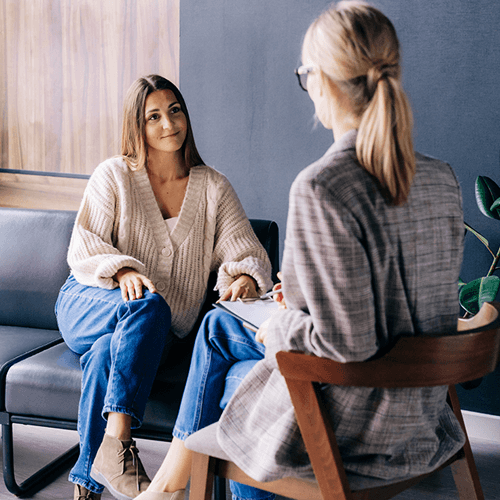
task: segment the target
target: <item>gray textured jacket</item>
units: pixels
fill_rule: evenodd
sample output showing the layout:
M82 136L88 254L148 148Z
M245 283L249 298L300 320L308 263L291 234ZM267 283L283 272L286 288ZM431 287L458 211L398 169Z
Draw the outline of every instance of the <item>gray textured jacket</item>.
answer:
M417 154L417 171L407 203L399 208L386 204L372 177L357 164L355 151L356 131L352 130L336 141L323 157L300 173L292 186L282 269L284 291L288 309L275 314L268 330L266 357L248 374L228 405L221 419L217 440L235 463L257 480L266 481L289 475L311 476L311 468L298 428L285 382L278 370L275 358L276 351L295 349L344 362L367 360L403 334L422 334L455 331L459 312L457 282L462 259L464 226L459 184L450 166L440 161ZM388 479L426 472L435 468L461 447L464 436L446 401L446 387L415 389L378 389L323 386L335 428L339 447L347 470L365 475Z

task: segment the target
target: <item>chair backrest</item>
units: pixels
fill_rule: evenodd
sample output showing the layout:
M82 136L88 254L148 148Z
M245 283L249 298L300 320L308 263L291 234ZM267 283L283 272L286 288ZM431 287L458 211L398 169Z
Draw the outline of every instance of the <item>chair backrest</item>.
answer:
M277 358L281 373L287 378L298 380L307 380L338 385L366 387L418 387L456 384L480 378L495 370L500 358L500 303L491 303L484 306L485 310L478 319L464 325L473 326L471 330L450 333L450 335L401 337L390 351L382 357L368 361L352 363L337 363L329 359L316 358L313 364L309 363L307 357L302 354L293 352L278 352ZM487 321L484 326L476 326Z

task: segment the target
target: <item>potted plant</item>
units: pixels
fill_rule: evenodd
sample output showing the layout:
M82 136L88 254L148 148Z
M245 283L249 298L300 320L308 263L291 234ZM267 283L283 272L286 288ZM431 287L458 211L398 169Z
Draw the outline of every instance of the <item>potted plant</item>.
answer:
M493 260L486 276L478 278L468 283L459 280L459 297L460 303L466 312L465 317L473 316L478 312L483 303L495 300L500 287L500 278L493 274L500 269L499 265L500 257L500 247L496 253L490 248L488 240L465 222L466 229L477 237L488 250L492 256ZM494 181L487 177L483 176L479 176L476 180L475 187L476 202L481 212L486 216L493 219L500 220L500 188Z

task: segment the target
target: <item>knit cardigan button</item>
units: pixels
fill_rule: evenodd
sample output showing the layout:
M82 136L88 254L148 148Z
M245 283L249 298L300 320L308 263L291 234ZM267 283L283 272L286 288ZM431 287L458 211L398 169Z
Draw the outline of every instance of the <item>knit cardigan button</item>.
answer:
M160 282L157 283L156 287L158 291L162 292L166 289L166 285L165 283L160 281Z
M170 248L166 247L164 247L161 252L163 256L169 257L171 254L172 253Z

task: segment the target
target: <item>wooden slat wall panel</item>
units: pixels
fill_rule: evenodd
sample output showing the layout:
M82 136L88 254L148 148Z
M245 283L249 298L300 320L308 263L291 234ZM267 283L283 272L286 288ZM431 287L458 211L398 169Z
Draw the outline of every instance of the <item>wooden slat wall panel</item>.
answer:
M107 158L119 153L121 126L121 111L124 95L131 83L139 76L156 72L178 83L179 77L179 0L0 0L0 168L8 169L72 173L91 173L97 164Z
M37 175L17 174L0 172L0 207L7 207L26 208L56 210L78 210L87 181L87 179L61 177L56 177L45 175Z

